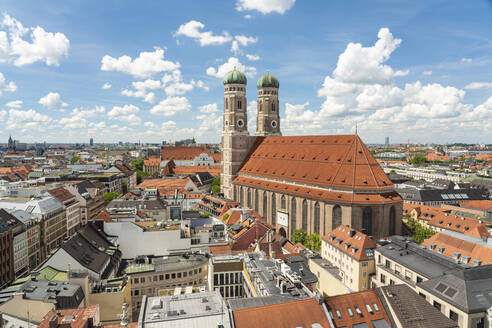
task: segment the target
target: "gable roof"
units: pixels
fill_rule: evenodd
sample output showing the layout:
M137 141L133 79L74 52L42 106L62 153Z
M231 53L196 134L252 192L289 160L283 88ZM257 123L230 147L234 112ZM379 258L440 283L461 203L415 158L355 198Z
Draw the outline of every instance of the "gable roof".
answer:
M205 153L211 157L212 155L206 146L162 146L161 149L161 160L192 160L199 156L200 154Z
M63 203L64 202L75 197L74 195L69 192L69 191L62 187L58 187L47 191L50 193L50 194L61 202Z
M254 148L238 173L238 176L248 176L266 178L286 181L329 188L373 190L379 188L390 189L394 186L358 135L327 135L325 136L273 136L258 138Z
M322 237L323 240L350 256L358 260L368 260L373 254L373 249L377 247L376 241L365 234L354 229L346 225L341 225L326 235Z
M486 228L485 224L479 220L447 213L442 212L438 213L429 220L428 224L431 226L438 227L444 229L458 232L478 237L478 238L487 237L492 237Z

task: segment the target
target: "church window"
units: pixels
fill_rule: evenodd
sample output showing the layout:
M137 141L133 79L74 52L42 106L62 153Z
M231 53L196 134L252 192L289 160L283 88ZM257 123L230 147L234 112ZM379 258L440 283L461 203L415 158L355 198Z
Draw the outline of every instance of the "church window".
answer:
M259 106L259 111L262 112L262 101L260 101Z
M251 189L248 188L247 191L247 204L248 208L251 208Z
M389 218L389 234L390 236L395 235L395 231L396 219L395 207L393 205L390 209Z
M272 112L275 112L275 104L273 101L272 106Z
M259 204L258 206L259 200L259 194L257 189L255 189L255 193L254 206L255 211L258 212L259 208Z
M225 102L225 109L228 109L228 100L226 97Z
M285 195L282 195L281 200L281 208L285 210L287 208L286 205L286 199Z
M239 187L240 197L240 202L241 206L245 206L244 201L244 191L242 187Z
M332 225L331 229L335 229L336 228L342 224L342 210L340 206L339 205L335 205L333 208L332 213Z
M367 235L372 235L372 210L370 207L366 207L363 211L362 224L362 232L366 234Z
M292 198L291 203L291 209L290 213L291 223L291 234L292 236L296 228L296 199L294 198Z
M263 193L263 209L262 214L264 219L266 220L267 218L267 201L268 203L267 197L267 193L265 190Z
M307 202L305 199L302 204L302 229L306 232L307 232L308 226L308 207Z
M271 125L274 129L275 128L277 127L277 123L274 119L271 123Z
M244 125L244 121L241 119L240 118L237 122L238 127L242 127Z
M225 120L225 126L228 126L229 124L228 120Z
M271 224L274 225L276 224L276 197L275 193L272 193L271 210Z
M320 234L320 206L318 202L317 201L315 205L314 216L314 233L319 234Z
M242 109L242 104L241 100L238 100L237 104L237 108L240 109Z

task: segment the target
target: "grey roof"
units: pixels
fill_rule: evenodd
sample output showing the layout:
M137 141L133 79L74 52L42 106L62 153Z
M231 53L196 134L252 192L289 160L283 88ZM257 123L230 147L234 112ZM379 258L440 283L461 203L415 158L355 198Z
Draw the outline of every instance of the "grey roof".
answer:
M397 190L404 200L408 201L427 202L432 201L449 202L456 201L456 203L463 201L470 200L484 200L488 199L485 191L480 189L424 189L404 188Z
M457 328L458 324L445 316L436 308L429 303L422 297L416 293L408 285L403 284L399 285L384 286L377 289L377 291L384 307L388 307L392 310L386 312L396 317L394 321L400 322L402 327L411 328L421 328L425 327L440 328Z
M282 303L291 301L298 300L298 298L290 296L284 295L272 295L268 296L247 298L237 298L228 300L229 307L233 311L246 308L250 308L269 305Z
M72 285L65 282L53 281L35 281L29 280L23 284L0 291L0 303L6 302L16 293L23 292L25 299L35 300L52 303L55 303L57 309L61 309L78 308L84 298L84 294L82 288L78 285Z
M26 211L32 214L43 215L52 212L56 210L61 210L65 209L65 206L55 198L48 194L43 194L45 195L28 199L24 198L17 198L0 199L0 206L9 209L18 209Z
M341 281L342 281L342 278L340 274L340 269L326 260L320 257L314 257L309 259L311 260L309 261L313 261L326 271L333 277Z
M391 243L378 248L375 250L384 256L404 266L429 279L435 277L440 276L453 269L468 267L467 265L455 263L452 259L424 248L407 238L400 236L394 236L390 237Z
M10 213L3 209L0 209L0 233L11 230L12 229L18 225L22 225L22 222L18 220L15 216L11 215Z
M10 212L10 213L23 223L25 223L31 220L37 220L37 218L33 215L23 210L14 210Z
M492 306L492 265L486 265L459 270L455 270L440 277L419 283L418 286L424 289L439 298L455 306L466 313L473 313L485 311Z
M313 274L305 264L303 258L299 256L295 256L297 257L292 257L288 258L286 263L290 268L291 270L299 275L302 282L302 283L307 284L312 284L317 282L318 281L317 277Z
M166 204L160 199L149 200L141 199L137 199L137 200L121 198L122 199L115 199L110 202L107 207L108 209L115 208L135 208L138 210L166 210Z

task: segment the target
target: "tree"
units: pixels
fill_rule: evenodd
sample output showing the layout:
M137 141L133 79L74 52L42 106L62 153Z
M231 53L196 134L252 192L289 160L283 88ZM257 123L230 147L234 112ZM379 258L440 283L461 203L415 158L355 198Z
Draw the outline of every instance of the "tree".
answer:
M302 229L296 229L293 234L292 237L292 242L293 244L300 243L304 245L306 241L307 233Z
M419 166L426 163L427 162L427 158L423 155L416 155L410 160L410 164L413 164L415 166Z
M80 156L73 156L71 159L71 164L75 164L76 163L80 160Z
M412 230L413 234L411 238L416 242L420 244L421 243L425 241L427 239L431 237L436 233L433 229L424 227L419 223L413 219L409 219L408 221L408 225L411 230Z
M103 197L105 201L106 204L109 204L113 199L118 197L121 194L118 192L106 192Z
M320 237L318 234L314 233L312 234L311 234L306 237L305 246L313 251L319 251L321 247L321 242Z
M139 158L137 159L131 162L133 163L131 164L134 169L143 171L144 158L143 160L143 158Z
M219 194L220 192L220 176L216 176L213 181L211 186L210 191L213 194Z

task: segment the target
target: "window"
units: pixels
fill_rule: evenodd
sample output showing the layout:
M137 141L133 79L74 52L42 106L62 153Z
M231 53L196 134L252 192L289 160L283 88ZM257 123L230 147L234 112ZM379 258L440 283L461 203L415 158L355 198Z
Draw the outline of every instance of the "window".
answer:
M157 276L153 276L153 280L155 283L158 279L158 277Z
M183 272L183 277L187 277L187 272Z
M275 193L272 193L271 202L271 224L274 225L276 224L276 197Z
M285 195L282 195L281 200L281 208L285 210L287 209L286 204L286 199Z
M370 207L366 207L363 211L362 224L362 232L368 235L372 235L372 210Z
M434 301L433 304L433 306L439 310L440 312L441 310L441 304L438 302Z
M275 112L276 108L275 107L275 102L272 102L272 112Z
M177 278L181 278L182 277L182 273L180 272L178 273L177 274Z
M337 308L335 311L338 318L339 319L343 318L342 317L340 312Z
M140 280L141 283L144 283L145 281L145 277L141 277Z
M317 201L315 205L314 216L314 233L319 234L320 234L320 206L318 202Z
M297 199L293 198L291 200L291 209L290 213L291 223L290 221L291 227L291 234L292 236L296 228L296 200Z
M225 102L225 109L228 109L228 100L226 97Z
M390 285L394 285L395 283L391 278L390 281Z
M342 224L342 210L340 206L339 205L335 205L333 208L332 213L332 229L334 229Z
M134 295L137 296L139 295L139 290L138 289L134 291Z
M302 228L306 233L308 230L308 210L307 201L305 200L303 200L302 207Z
M239 187L239 192L240 202L241 206L245 206L244 199L244 191L242 187Z
M249 187L247 190L247 205L250 209L252 207L251 204L251 190Z
M419 276L417 276L416 281L418 283L423 282L423 278Z
M385 275L381 274L380 277L381 284L382 282L384 285L385 281L385 277L386 279Z
M353 317L354 315L352 309L349 307L347 307L347 311L350 317Z
M260 101L259 104L259 112L262 112L262 101Z
M176 277L176 273L172 273L171 276L172 279L175 279Z
M396 219L395 207L393 205L390 209L389 218L389 234L390 236L395 235L395 231Z
M267 192L265 191L263 191L263 210L262 214L265 219L267 218Z
M238 100L237 104L237 108L240 109L242 109L242 104L241 100Z
M391 268L391 262L388 260L386 260L385 263L385 267L389 269Z
M170 275L169 274L165 274L165 278L167 281L170 277Z
M450 310L449 314L449 318L454 321L457 322L458 322L459 318L459 317L458 313L453 312L455 311Z
M376 312L379 312L379 308L377 304L375 303L373 303L373 306Z

